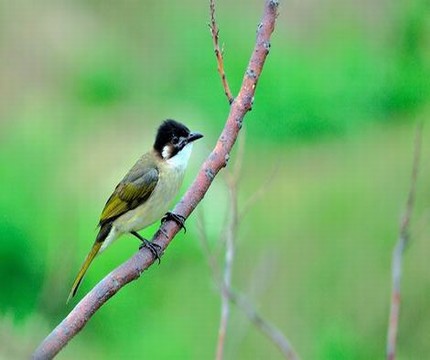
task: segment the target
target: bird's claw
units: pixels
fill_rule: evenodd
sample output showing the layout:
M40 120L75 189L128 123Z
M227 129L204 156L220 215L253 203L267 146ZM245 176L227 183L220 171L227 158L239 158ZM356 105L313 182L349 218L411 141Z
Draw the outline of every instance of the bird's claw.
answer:
M143 248L148 248L151 252L156 261L157 259L158 261L159 265L161 263L161 259L162 251L161 246L153 242L147 241L149 240L144 239L139 247L139 251L140 250Z
M182 229L184 229L184 233L186 233L186 228L184 224L186 219L182 215L176 214L172 212L167 212L160 221L163 223L166 221L172 220L173 221Z
M159 264L161 263L161 259L160 259L163 252L162 251L161 246L153 242L151 242L142 237L140 234L135 231L131 231L131 234L138 238L142 243L139 247L139 251L140 250L145 247L149 249L156 261L157 259Z

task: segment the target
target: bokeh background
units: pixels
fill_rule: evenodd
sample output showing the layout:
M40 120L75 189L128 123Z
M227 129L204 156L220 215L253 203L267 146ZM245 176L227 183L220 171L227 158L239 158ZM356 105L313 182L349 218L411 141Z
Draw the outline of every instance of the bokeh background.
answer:
M271 183L240 223L232 281L264 315L284 332L303 359L375 359L384 357L389 301L391 256L409 186L416 123L430 118L430 12L428 2L421 0L397 2L387 1L283 0L270 54L257 89L254 108L245 118L244 156L239 189L239 208L272 176ZM95 236L100 210L113 188L139 156L151 146L156 128L162 119L172 117L207 135L195 147L183 189L189 184L215 142L228 113L228 105L221 86L208 29L209 16L208 1L105 1L1 0L0 5L0 359L24 359L78 301L65 305L71 283ZM196 220L204 214L210 247L222 257L223 244L219 237L228 214L228 189L221 173L197 210L188 221L188 232L175 238L159 266L154 266L105 305L57 358L61 359L94 358L211 359L215 352L219 315L220 299L199 239ZM421 166L411 232L413 240L405 255L398 351L400 359L422 359L430 357L430 262L430 129L425 125ZM239 88L262 12L263 0L218 1L217 15L227 75L235 94ZM226 347L227 359L279 359L277 349L253 327L238 309L233 307ZM104 276L137 250L138 241L126 236L95 261L77 295L78 300ZM142 233L150 238L156 226Z

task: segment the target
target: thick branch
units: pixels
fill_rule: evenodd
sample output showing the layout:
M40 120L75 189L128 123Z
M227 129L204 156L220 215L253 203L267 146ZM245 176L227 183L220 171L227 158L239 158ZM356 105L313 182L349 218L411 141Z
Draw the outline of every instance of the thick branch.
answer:
M400 310L402 263L403 253L409 241L410 225L410 221L415 201L416 184L419 168L423 122L420 122L417 128L415 140L415 145L411 181L405 210L401 220L398 240L393 252L392 261L392 286L391 301L388 328L387 345L387 360L394 360L396 356L396 350L399 316Z
M278 0L266 0L263 17L257 31L256 44L252 53L238 96L233 102L224 128L213 150L202 166L195 180L179 203L175 207L174 212L187 218L203 198L217 174L227 163L230 153L239 133L244 116L251 108L256 86L270 47L270 37L274 29L277 14ZM148 268L154 261L149 250L144 248L109 274L93 288L39 346L33 354L33 359L48 359L52 358L83 328L94 313L110 298L128 283L139 278L142 272ZM153 239L164 251L180 228L173 222L165 222Z

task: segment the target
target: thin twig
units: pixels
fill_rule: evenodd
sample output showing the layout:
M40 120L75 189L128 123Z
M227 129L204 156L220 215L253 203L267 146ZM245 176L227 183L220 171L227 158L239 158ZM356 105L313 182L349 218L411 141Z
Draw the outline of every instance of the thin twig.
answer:
M235 240L237 235L238 221L237 198L237 184L239 180L244 154L244 137L242 136L238 144L239 149L236 159L236 163L233 169L233 174L230 176L226 173L230 198L230 218L227 226L225 246L223 289L231 289L231 282L233 270L233 264L235 252ZM221 315L218 333L218 340L216 356L216 360L222 360L224 356L225 340L227 332L227 327L230 314L230 299L227 291L222 290L221 293Z
M224 351L227 328L230 312L230 304L229 297L223 286L221 293L221 313L219 329L218 333L218 337L216 357L217 360L222 360L224 356ZM234 256L234 250L233 239L229 231L227 235L226 244L225 260L224 275L223 279L226 289L231 288L232 268Z
M208 238L205 229L205 224L203 212L200 212L197 223L197 229L199 233L199 238L201 242L203 249L212 272L213 278L221 293L227 295L230 301L240 309L254 325L261 332L278 348L285 358L293 360L298 360L299 357L289 341L279 329L268 320L261 315L247 298L247 297L231 287L229 289L223 282L222 272L215 258L210 249Z
M254 306L248 301L246 297L230 289L225 289L228 295L230 300L242 310L248 318L255 326L259 330L273 343L274 343L286 359L295 360L299 360L299 357L290 343L280 330L257 312Z
M394 360L396 357L396 350L398 327L400 308L401 289L402 261L403 254L406 247L410 240L410 222L415 202L416 186L419 169L421 150L422 134L423 122L419 122L416 130L413 163L410 186L404 213L400 222L399 235L398 240L393 252L392 261L392 285L391 302L388 327L387 344L387 360Z
M215 0L210 0L210 14L211 20L209 26L211 33L213 41L214 48L214 52L217 60L217 66L221 79L225 94L228 100L231 105L234 100L233 96L228 83L224 69L223 54L223 50L220 49L219 44L219 30L216 23L215 16Z
M232 172L226 172L225 177L229 191L230 204L229 221L226 225L226 230L221 232L225 235L226 239L225 243L226 251L225 249L224 271L222 271L210 249L209 243L206 231L204 214L201 210L197 223L197 229L198 229L203 249L212 272L213 277L215 282L219 288L221 296L221 313L216 356L217 360L223 359L227 328L230 311L229 302L234 303L237 307L243 311L248 318L281 352L287 359L298 360L298 356L288 340L279 329L262 316L248 300L244 295L239 293L233 289L231 282L232 276L232 269L235 251L235 241L237 237L239 223L238 196L238 187L244 155L244 139L243 135L239 141L238 151L235 164Z
M173 211L178 214L188 218L205 195L219 171L226 166L229 156L238 136L245 115L251 109L257 83L260 76L269 51L270 38L275 26L277 16L278 0L266 0L261 22L257 32L256 43L250 58L242 83L241 88L238 95L231 105L227 120L214 149L202 165L196 178L181 200L175 207ZM115 269L96 285L76 306L62 322L46 337L32 355L32 359L50 359L60 352L73 337L86 325L89 320L98 310L104 304L122 288L131 281L137 280L146 269L153 264L154 259L149 249L143 248L124 263ZM174 221L166 221L152 239L164 251L180 229Z

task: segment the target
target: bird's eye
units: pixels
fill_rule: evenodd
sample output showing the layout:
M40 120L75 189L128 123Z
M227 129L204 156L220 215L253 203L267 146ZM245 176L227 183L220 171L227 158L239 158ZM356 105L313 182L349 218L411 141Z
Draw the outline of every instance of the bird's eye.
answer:
M172 144L174 145L178 144L179 140L179 138L175 136L174 136L171 141Z

